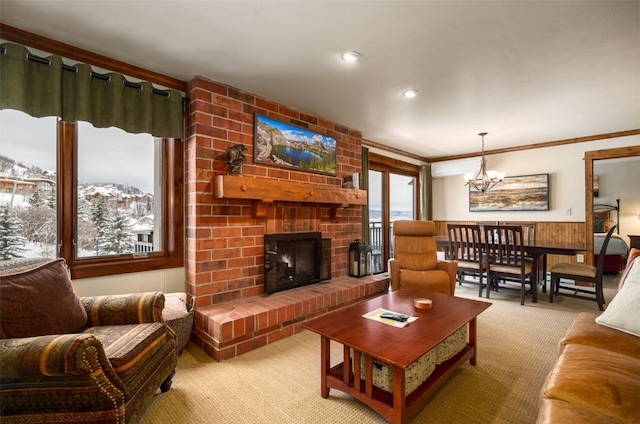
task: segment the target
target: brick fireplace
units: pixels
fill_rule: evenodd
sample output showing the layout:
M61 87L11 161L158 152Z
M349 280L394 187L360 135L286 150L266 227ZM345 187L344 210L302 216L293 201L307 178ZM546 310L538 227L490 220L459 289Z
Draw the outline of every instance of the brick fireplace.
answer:
M295 321L371 295L383 288L383 283L376 279L372 285L348 281L348 245L361 236L362 204L349 205L349 198L354 199L353 194L341 188L342 177L361 170L361 133L324 119L308 115L271 101L201 77L195 77L189 84L190 111L187 124L185 177L186 205L186 292L195 298L196 316L192 340L216 359L225 359L296 332ZM308 299L300 294L309 305L319 303L302 314L288 314L286 306L283 318L276 312L263 310L264 316L251 317L245 313L237 320L238 305L244 301L250 303L264 294L264 240L266 234L317 232L330 240L331 281L323 290L333 287L338 291L322 294L326 300ZM256 112L267 117L297 125L336 138L338 147L337 176L330 176L253 163L254 116ZM286 199L262 199L256 194L251 199L239 198L252 188L256 193L284 184L295 188L301 187L314 197L293 201ZM227 176L225 149L239 143L247 146L246 157L241 176ZM229 343L220 342L226 332ZM336 201L330 193L342 194Z

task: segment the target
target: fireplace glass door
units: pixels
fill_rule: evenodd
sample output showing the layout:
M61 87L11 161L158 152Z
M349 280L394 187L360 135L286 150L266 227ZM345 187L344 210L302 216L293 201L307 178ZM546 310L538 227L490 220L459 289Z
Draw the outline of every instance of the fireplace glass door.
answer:
M321 232L308 233L278 234L265 236L265 294L319 282L322 262L322 245Z

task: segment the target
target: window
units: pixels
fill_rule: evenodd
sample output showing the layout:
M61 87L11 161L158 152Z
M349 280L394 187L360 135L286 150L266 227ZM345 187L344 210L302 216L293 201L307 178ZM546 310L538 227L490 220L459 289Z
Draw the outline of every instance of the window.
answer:
M146 134L130 134L115 128L96 128L85 122L74 123L58 122L57 118L34 118L22 112L6 109L0 112L0 222L6 222L10 231L0 234L0 255L6 259L12 257L45 258L64 257L72 269L73 277L78 278L183 266L182 141L172 139L159 139Z
M75 215L76 237L75 241L76 257L96 257L145 252L162 252L162 239L158 236L151 246L146 238L149 232L162 235L162 164L161 139L156 139L148 134L130 134L118 128L95 128L87 122L77 122L77 170L76 193L77 198Z
M153 116L150 133L160 133L170 137L181 137L182 131L183 94L187 89L186 82L155 72L143 69L65 44L2 25L3 40L18 44L11 47L5 43L4 55L30 69L50 60L32 60L31 53L43 57L56 56L52 62L64 62L61 80L55 80L57 73L21 72L19 66L2 76L4 82L11 75L11 97L3 90L5 100L16 102L15 109L38 111L34 115L66 115L66 122L55 118L37 118L10 109L0 110L0 169L0 202L0 217L23 232L8 240L18 248L13 252L23 257L64 257L70 266L73 279L184 266L183 141L178 138L157 139L145 134L134 134L148 129L149 107L136 107L136 115L112 116L110 112L126 110L105 105L108 96L92 95L93 90L79 89L86 80L67 78L82 69L98 70L90 81L121 81L128 91L113 98L135 98L141 101L149 93L153 94ZM116 203L108 212L109 224L118 224L120 231L110 228L110 239L103 241L97 235L101 230L90 218L92 201L87 189L90 184L103 190L109 185L118 190L111 201ZM54 90L22 109L25 98L15 93L34 93L33 88L59 83L63 91L74 86L74 96L63 96ZM130 133L112 128L95 128L85 122L76 122L84 116L92 122L103 120L101 127L112 125L129 129ZM25 166L26 171L13 165L12 160ZM109 70L111 76L101 75L102 70ZM38 79L35 85L28 79L32 76ZM0 246L0 252L8 252L8 248ZM30 53L24 56L23 45ZM54 108L63 105L62 112ZM20 180L19 171L26 177ZM14 207L20 200L21 208Z

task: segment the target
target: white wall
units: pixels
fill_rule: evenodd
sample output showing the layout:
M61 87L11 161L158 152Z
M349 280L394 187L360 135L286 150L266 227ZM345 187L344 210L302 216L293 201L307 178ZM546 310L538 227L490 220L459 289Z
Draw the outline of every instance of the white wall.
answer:
M433 220L508 221L538 221L581 222L585 221L584 176L584 152L603 149L640 145L640 135L626 137L521 151L487 156L488 169L504 171L509 176L549 173L550 206L548 211L469 212L468 188L464 184L462 176L439 178L433 180Z
M120 294L153 291L160 291L165 293L180 292L185 292L185 268L173 268L171 269L150 271L84 279L79 279L73 280L74 289L79 296L91 296Z

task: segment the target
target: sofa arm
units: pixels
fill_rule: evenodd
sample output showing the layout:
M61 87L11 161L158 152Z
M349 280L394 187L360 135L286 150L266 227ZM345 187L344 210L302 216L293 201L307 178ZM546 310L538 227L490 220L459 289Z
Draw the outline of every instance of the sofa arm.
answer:
M165 298L163 292L148 292L144 293L137 293L125 295L113 295L107 296L85 297L80 299L87 313L89 326L119 325L158 322L163 322L162 313L164 308Z
M102 344L93 334L74 334L52 335L24 338L4 339L0 340L0 416L8 416L8 422L36 422L29 420L37 419L39 414L58 414L67 420L79 408L90 411L104 411L117 422L120 416L124 414L125 394L123 382L116 374L105 354ZM20 418L11 421L13 415Z
M449 274L449 280L450 288L449 292L452 296L455 292L457 275L458 264L457 261L437 261L437 269L445 271Z
M101 342L92 334L79 333L75 334L52 335L24 338L0 339L0 375L3 381L20 380L30 381L42 378L53 377L90 375L101 369L108 379L121 384L119 379L106 356Z

